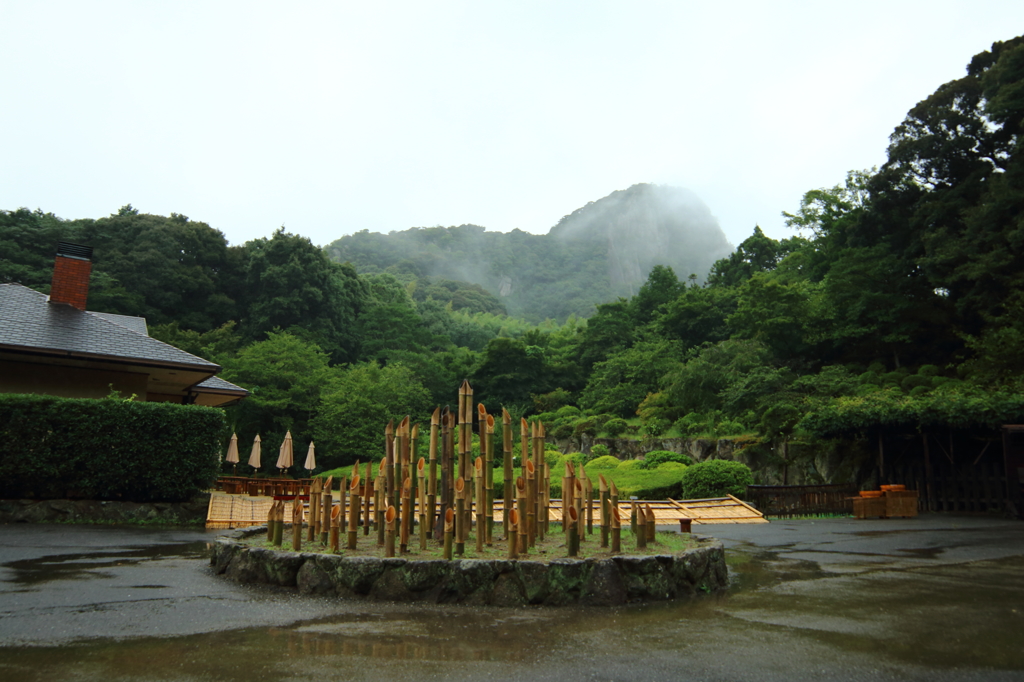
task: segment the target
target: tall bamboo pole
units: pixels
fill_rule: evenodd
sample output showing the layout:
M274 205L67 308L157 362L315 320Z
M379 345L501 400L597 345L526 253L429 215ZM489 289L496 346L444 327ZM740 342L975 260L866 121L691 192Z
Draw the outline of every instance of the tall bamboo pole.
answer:
M338 553L339 549L340 517L340 507L334 505L328 512L330 517L329 526L329 548L332 553Z
M512 434L511 427L511 415L504 407L502 411L503 461L503 532L506 539L510 538L509 521L509 513L513 506L512 501L514 499L513 490Z
M394 472L395 462L395 428L394 421L390 420L385 429L385 456L383 461L385 480L385 501L389 501L393 498L396 484Z
M477 505L476 512L476 550L478 555L482 553L486 534L485 525L484 506L483 501L485 496L484 489L485 477L483 467L483 458L478 456L474 461L474 481L476 492Z
M518 521L516 526L518 543L518 554L526 554L528 551L528 535L526 517L527 508L528 508L527 500L526 483L521 475L516 481L516 496L518 508Z
M577 527L576 540L577 548L582 541L584 536L584 525L585 521L583 512L584 494L584 487L580 478L577 477L574 482L574 490L573 507L576 511L577 517Z
M394 470L393 476L394 486L392 493L389 497L388 504L395 507L396 513L396 527L399 523L402 510L401 502L403 493L402 487L404 480L404 474L403 467L408 435L406 427L408 417L402 419L395 428L394 450L392 466Z
M437 488L437 457L440 426L440 407L436 407L432 414L428 452L429 462L429 475L427 492L426 527L426 537L431 540L433 536L434 517L436 508Z
M637 531L636 535L637 543L637 549L645 549L647 545L647 518L643 509L638 505L636 505L637 509L636 517L637 519Z
M518 540L516 531L518 516L518 512L510 505L505 508L503 516L508 520L506 538L507 536L507 560L515 560L518 556Z
M429 528L428 519L426 473L426 463L424 458L420 457L417 462L416 466L419 483L418 487L419 527L419 548L422 552L427 549L427 543Z
M485 494L483 502L485 511L485 527L486 531L485 542L489 547L493 544L494 488L493 478L494 466L494 431L495 421L493 416L488 414L486 418L486 452L484 468L485 472Z
M408 552L408 543L410 535L412 515L411 503L412 503L412 479L408 477L404 479L402 489L402 503L403 507L401 519L400 544L400 552L404 554Z
M540 482L543 474L544 454L544 448L545 428L542 422L537 421L533 433L533 462L534 466L533 495L532 502L534 506L534 524L531 528L531 546L533 546L538 533L538 526L542 524L542 517L541 513L542 499Z
M321 494L321 508L325 510L331 509L333 500L332 499L333 476L329 476L324 482ZM320 529L320 541L323 546L327 544L328 527L322 525Z
M389 470L386 459L381 459L378 469L378 474L375 480L375 505L374 509L377 538L377 546L382 548L385 544L385 521L386 507L385 503L386 497L386 486L387 470Z
M455 512L450 506L445 510L444 521L444 530L443 534L444 548L444 558L449 561L452 560L454 525Z
M347 495L348 491L347 482L347 477L342 476L340 480L339 495L339 502L341 509L340 525L342 529L347 526L347 517L348 513L347 506Z
M357 547L358 528L361 509L360 486L360 477L358 471L358 464L354 467L352 481L350 485L351 503L351 509L348 520L348 527L347 548L354 551Z
M274 531L276 520L276 501L272 501L267 516L267 543L273 543L274 537Z
M372 469L371 462L366 462L365 477L363 496L364 502L363 531L364 536L368 536L371 524L371 512L373 493L373 488Z
M569 543L569 510L574 508L575 480L575 472L573 462L567 459L564 463L564 475L562 481L562 505L563 531L566 543Z
M309 512L309 522L307 532L307 541L312 542L319 537L321 521L320 495L322 491L322 479L318 478L314 478L311 483L308 496ZM326 516L323 521L327 521Z
M542 539L549 532L550 516L550 509L551 493L550 489L551 477L551 466L545 461L541 466L542 476L541 480L543 485L542 502L541 535Z
M619 501L619 496L617 488L614 481L609 481L609 508L613 514L613 519L620 519L618 507ZM613 541L614 539L614 529L613 531ZM621 529L621 522L620 524L620 531Z
M594 495L593 484L589 477L586 473L583 465L581 463L581 477L584 484L584 489L586 512L586 519L587 535L593 535L594 515L593 502Z
M533 547L535 543L534 536L536 528L535 480L535 467L533 461L528 459L525 464L526 482L526 508L525 521L528 546Z
M458 465L458 476L465 481L467 474L468 459L470 454L472 438L472 390L467 380L464 380L459 390L459 415L458 419L459 437L458 450L459 454Z
M617 507L609 507L611 512L611 550L613 553L617 553L621 552L621 521L619 511Z
M579 538L578 525L579 517L575 506L568 507L568 516L566 517L567 537L566 543L569 557L576 557L578 553Z
M292 513L292 547L293 551L300 551L302 544L302 533L303 509L299 494L293 498Z
M610 515L608 489L607 482L603 475L599 473L599 496L600 516L601 538L600 547L605 548L609 547L610 519Z
M396 509L392 506L388 506L385 516L385 556L390 558L395 556L396 516Z
M283 541L284 511L284 500L280 500L275 503L275 527L273 543L275 546L280 547Z
M454 489L455 487L455 553L461 556L464 552L464 547L466 531L465 526L465 516L464 512L465 504L465 481L461 476L456 479Z

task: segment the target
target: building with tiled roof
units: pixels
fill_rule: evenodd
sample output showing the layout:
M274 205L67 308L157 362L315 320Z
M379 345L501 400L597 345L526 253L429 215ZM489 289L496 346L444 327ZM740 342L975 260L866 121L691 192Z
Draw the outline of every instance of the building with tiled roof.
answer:
M58 250L50 296L15 283L0 284L0 393L39 393L73 397L102 398L114 391L140 400L216 406L232 403L249 395L246 390L215 376L221 366L148 336L145 318L86 311L91 248L62 243Z

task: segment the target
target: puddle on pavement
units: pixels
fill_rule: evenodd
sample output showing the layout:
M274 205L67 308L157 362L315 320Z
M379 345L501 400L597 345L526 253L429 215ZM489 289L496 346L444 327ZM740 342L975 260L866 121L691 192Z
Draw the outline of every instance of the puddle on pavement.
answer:
M321 676L333 679L398 680L443 677L454 679L668 679L670 672L715 671L711 677L744 677L743 671L759 670L763 679L791 680L792 665L835 680L869 676L928 679L930 672L984 674L1024 670L1024 558L844 575L825 573L815 563L741 545L727 553L733 583L729 593L685 601L604 609L476 609L465 607L377 605L345 609L330 617L302 620L289 627L258 627L175 637L85 641L59 647L0 647L0 679L10 682L58 679L239 680L268 682ZM97 565L69 555L57 564L92 569ZM102 558L107 561L152 559L129 552Z
M107 552L99 551L84 553L50 555L0 564L0 568L10 569L11 575L4 580L23 587L31 587L55 580L80 580L101 578L108 575L103 569L129 566L144 561L173 558L192 559L203 559L209 557L210 543L206 541L187 542L122 549Z

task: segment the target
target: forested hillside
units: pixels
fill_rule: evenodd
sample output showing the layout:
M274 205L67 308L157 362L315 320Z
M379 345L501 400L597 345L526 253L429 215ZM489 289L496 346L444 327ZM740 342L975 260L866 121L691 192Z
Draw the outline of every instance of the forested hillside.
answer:
M633 295L608 296L585 321L573 316L536 326L500 312L511 303L453 279L472 273L448 269L444 279L429 279L440 261L522 275L509 286L545 281L552 299L584 300L574 284L556 284L571 254L596 289L599 276L614 284L598 247L611 237L584 223L607 201L625 217L635 210L636 186L568 215L548 236L488 233L475 227L417 229L385 237L362 232L323 250L284 230L240 246L228 246L220 231L182 216L143 216L128 207L107 218L72 221L25 209L0 212L0 278L47 290L55 243L62 239L91 244L96 255L90 309L148 316L153 335L223 364L225 377L254 391L229 417L243 441L260 432L272 447L288 427L300 441L313 437L327 467L381 456L383 424L406 414L423 421L434 404L451 404L459 381L467 377L489 410L541 415L554 436L570 439L601 435L737 437L737 444L760 452L762 481L780 470L804 480L823 480L834 474L820 468L815 454L899 432L902 445L933 430L955 440L984 445L1001 423L1024 423L1024 57L1024 39L1016 38L973 57L964 76L941 86L895 127L882 168L853 172L833 186L809 191L787 217L794 236L774 241L755 228L750 237L711 266L703 283L662 264L653 266ZM645 254L637 245L615 268L644 267ZM336 263L327 253L379 269ZM641 241L670 238L654 227Z
M386 272L421 287L424 280L439 276L476 283L498 298L508 313L535 323L551 318L562 323L571 315L589 317L597 304L636 293L654 265L668 266L685 278L693 274L701 282L714 261L728 254L732 249L708 208L694 194L679 188L639 184L590 203L561 219L547 235L533 235L517 229L510 233L490 232L478 226L415 228L386 235L364 231L337 239L326 250L338 262L351 262L360 273Z

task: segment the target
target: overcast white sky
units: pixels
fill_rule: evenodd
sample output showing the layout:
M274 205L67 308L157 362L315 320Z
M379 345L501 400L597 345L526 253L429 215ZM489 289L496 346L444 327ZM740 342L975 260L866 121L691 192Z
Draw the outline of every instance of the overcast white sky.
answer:
M888 135L913 105L946 81L961 77L971 56L1024 30L1024 2L987 0L907 2L426 2L64 2L0 0L0 209L39 208L65 218L102 217L129 203L147 213L182 213L222 230L233 244L270 234L281 225L322 245L362 228L384 232L417 226L479 224L491 230L545 233L560 217L589 202L641 181L686 186L703 198L735 245L759 223L770 236L789 236L779 212L795 209L805 190L841 183L847 170L882 164Z

